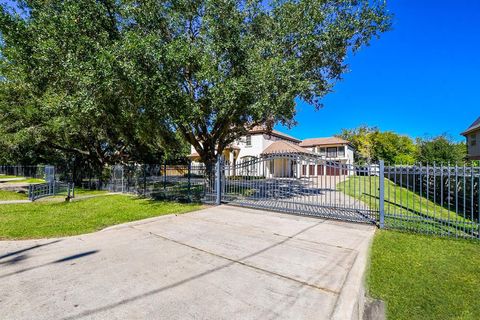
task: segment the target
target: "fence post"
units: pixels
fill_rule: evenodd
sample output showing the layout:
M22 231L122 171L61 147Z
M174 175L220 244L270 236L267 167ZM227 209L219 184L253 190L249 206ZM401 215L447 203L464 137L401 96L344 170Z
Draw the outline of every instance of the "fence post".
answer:
M189 161L188 164L188 173L187 171L188 177L188 186L187 193L188 201L191 201L191 161Z
M221 168L221 158L220 154L217 158L215 172L215 185L216 195L216 199L215 203L220 206L221 202Z
M143 196L146 196L147 181L147 177L146 173L147 169L146 170L146 166L144 163L143 168L143 185L144 189Z
M124 174L125 174L124 170L124 166L122 164L121 167L121 184L122 184L121 188L121 192L124 193Z
M379 227L383 229L384 227L385 214L384 209L384 203L385 199L384 198L385 194L384 181L384 169L385 169L383 160L380 160L379 165L379 214L380 216Z
M166 173L167 169L166 160L164 160L164 171L163 169L164 173L163 183L164 191L164 195L166 194L166 190L167 178L167 171Z
M29 200L33 201L33 185L31 184L29 184L28 189L28 196Z

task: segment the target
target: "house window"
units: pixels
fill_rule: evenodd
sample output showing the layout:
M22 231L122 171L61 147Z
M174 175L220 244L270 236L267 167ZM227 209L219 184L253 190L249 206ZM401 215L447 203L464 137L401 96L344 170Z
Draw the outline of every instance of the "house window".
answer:
M318 147L317 149L319 154L322 156L325 156L326 154L326 149L323 147Z
M340 146L339 148L338 146L338 157L344 157L345 155L345 148L344 146Z
M327 157L330 158L336 158L337 156L337 147L328 147L327 150Z
M475 146L477 141L476 140L476 134L472 134L471 136L470 134L470 144L471 146Z
M251 139L251 135L247 135L246 138L246 147L251 147L252 143Z

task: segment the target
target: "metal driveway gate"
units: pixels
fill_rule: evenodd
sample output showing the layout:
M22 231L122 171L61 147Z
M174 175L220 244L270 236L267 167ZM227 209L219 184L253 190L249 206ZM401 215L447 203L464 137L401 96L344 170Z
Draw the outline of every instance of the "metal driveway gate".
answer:
M406 230L414 232L480 240L480 167L471 166L405 165L384 165L383 160L377 164L361 165L342 163L341 160L331 161L311 153L301 153L295 154L279 152L232 164L224 164L220 159L217 165L214 185L210 183L208 191L217 204L222 202L236 205L290 213L322 217L356 222L373 223L381 228Z
M228 204L299 214L331 218L349 221L381 224L380 214L383 202L383 164L362 166L343 163L339 161L329 161L313 154L296 154L280 152L230 165L221 163L217 167L217 185L215 189L221 191L217 198Z

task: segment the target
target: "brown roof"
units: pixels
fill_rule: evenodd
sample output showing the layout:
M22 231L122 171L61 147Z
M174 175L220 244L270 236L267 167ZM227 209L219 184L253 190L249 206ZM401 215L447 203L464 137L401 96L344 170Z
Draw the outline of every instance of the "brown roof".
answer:
M262 133L260 134L265 134L281 138L292 141L298 143L302 141L298 139L279 131L275 130L268 131L268 129L264 126L257 126L248 131L251 134L257 134Z
M334 137L328 137L324 138L316 138L306 139L302 141L299 145L302 147L310 147L324 145L336 145L341 144L346 145L344 144L349 144L349 141L340 138Z
M473 131L480 129L480 117L479 117L463 132L460 134L464 135L464 136Z
M303 148L296 144L286 141L276 141L267 147L262 153L262 155L273 154L293 153L298 154L314 154L308 150Z

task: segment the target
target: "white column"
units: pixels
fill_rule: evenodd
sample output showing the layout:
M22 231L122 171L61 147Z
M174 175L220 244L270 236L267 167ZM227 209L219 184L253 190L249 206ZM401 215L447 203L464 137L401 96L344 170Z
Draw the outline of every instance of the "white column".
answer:
M300 158L297 158L296 165L297 167L296 178L300 178L301 176L301 168L302 170Z

